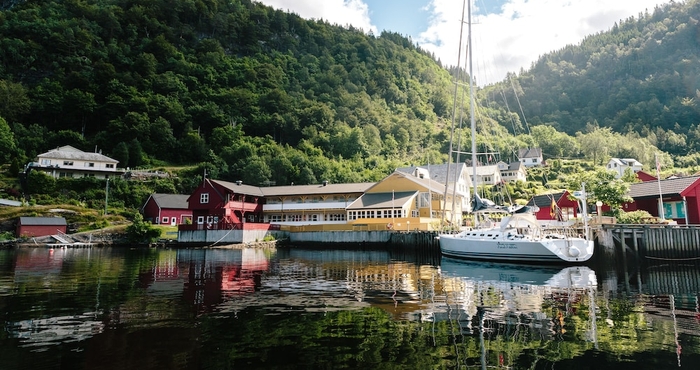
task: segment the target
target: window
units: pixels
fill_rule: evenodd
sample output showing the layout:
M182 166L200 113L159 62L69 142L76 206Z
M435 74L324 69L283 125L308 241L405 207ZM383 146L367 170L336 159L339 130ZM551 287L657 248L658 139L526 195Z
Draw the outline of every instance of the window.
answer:
M96 166L95 165L94 162L87 162L83 165L86 167L92 168Z
M200 194L200 204L207 204L209 201L209 193L204 193Z
M163 217L162 219L162 223L165 224L169 223L169 217Z
M113 168L116 166L113 164L107 164L106 163L105 168ZM72 166L72 163L71 164Z
M204 216L198 216L197 219L197 224L204 224Z
M41 162L42 165L49 165L51 164L51 160L49 159L42 159Z
M74 164L74 162L72 161L64 161L63 164L65 166L73 166Z

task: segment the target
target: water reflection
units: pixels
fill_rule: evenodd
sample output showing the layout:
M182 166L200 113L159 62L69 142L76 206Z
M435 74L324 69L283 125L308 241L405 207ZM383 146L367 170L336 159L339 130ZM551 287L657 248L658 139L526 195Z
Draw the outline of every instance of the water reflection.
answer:
M693 265L628 266L628 271L602 270L587 266L563 267L476 263L445 258L423 262L385 250L251 249L118 249L114 248L51 249L31 248L0 252L0 365L1 369L78 367L98 369L125 368L294 368L372 368L401 363L400 368L516 368L571 367L574 360L612 364L639 363L639 369L700 365L699 269ZM654 367L646 367L645 358L654 358Z

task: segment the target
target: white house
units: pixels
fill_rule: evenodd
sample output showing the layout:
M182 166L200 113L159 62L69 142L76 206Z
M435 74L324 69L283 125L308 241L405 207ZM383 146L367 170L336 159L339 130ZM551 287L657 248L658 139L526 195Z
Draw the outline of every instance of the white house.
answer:
M627 158L619 159L621 158L611 158L606 167L608 171L612 171L615 172L615 177L620 178L624 175L625 171L629 168L634 174L642 170L643 165L635 159Z
M543 156L541 148L530 148L526 149L518 149L518 156L519 160L524 166L529 167L541 166L543 163Z
M34 162L28 163L26 170L32 169L42 171L50 175L55 178L68 177L88 177L105 178L122 175L122 171L117 169L118 161L104 155L99 152L85 152L71 146L66 145L38 155Z
M489 165L485 166L476 166L476 180L473 178L474 174L474 167L467 167L467 172L469 175L472 183L476 182L477 186L486 185L495 185L501 183L503 180L498 165Z
M504 182L526 181L527 172L526 171L526 167L520 162L513 162L509 164L499 161L497 164L499 170L502 178Z

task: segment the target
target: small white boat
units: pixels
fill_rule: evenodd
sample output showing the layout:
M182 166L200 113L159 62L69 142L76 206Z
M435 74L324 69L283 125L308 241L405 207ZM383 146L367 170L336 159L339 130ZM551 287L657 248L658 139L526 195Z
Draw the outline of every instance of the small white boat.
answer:
M443 234L439 236L439 243L442 254L449 257L479 260L520 262L571 263L581 263L587 261L594 255L594 241L586 239L583 235L572 234L573 229L544 229L532 213L515 213L502 219L500 225L492 228L469 230L463 231L457 234Z

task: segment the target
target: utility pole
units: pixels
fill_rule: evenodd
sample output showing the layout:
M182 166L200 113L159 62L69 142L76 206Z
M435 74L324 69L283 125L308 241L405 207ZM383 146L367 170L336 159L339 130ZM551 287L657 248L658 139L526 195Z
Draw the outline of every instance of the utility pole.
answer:
M108 212L108 201L109 183L109 177L106 177L106 189L105 202L105 206L104 215L106 216Z

